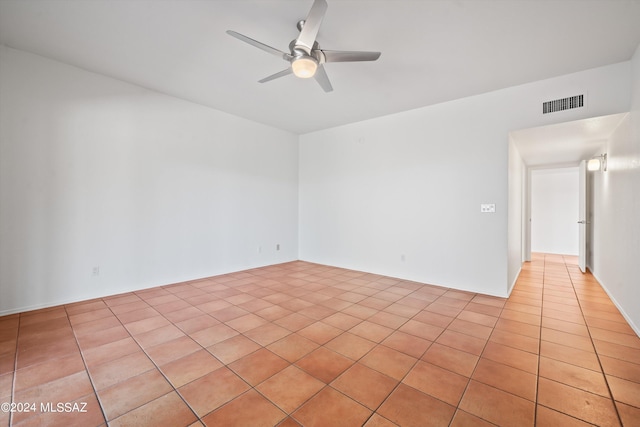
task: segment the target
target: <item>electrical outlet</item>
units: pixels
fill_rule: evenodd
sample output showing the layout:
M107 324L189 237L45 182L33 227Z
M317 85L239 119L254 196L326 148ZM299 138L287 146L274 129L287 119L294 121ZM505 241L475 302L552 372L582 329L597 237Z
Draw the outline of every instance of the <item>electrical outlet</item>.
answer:
M279 251L280 249L280 244L276 244L276 250Z
M98 266L96 266L92 268L92 276L99 276L100 274L100 267Z
M404 254L402 254L401 257L401 261L404 262L406 261L406 258Z
M481 210L479 210L483 213L495 213L496 211L496 209L495 204L481 204Z

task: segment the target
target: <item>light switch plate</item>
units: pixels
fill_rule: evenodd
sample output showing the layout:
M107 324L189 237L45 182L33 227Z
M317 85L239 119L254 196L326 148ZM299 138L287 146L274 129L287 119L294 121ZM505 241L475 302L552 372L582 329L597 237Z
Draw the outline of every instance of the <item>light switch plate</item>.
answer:
M484 213L495 213L495 204L481 204L481 212Z

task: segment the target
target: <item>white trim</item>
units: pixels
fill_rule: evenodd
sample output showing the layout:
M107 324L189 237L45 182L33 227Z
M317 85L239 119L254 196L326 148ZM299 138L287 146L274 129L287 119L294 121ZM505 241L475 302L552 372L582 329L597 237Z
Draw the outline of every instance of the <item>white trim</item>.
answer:
M629 325L634 331L639 338L640 336L640 327L634 324L633 320L631 318L613 296L609 291L605 285L592 270L591 273L610 298L610 299L618 309Z
M513 281L509 286L507 292L507 297L505 298L509 298L513 290L522 271L522 264L521 264L515 277ZM531 261L526 261L529 262Z

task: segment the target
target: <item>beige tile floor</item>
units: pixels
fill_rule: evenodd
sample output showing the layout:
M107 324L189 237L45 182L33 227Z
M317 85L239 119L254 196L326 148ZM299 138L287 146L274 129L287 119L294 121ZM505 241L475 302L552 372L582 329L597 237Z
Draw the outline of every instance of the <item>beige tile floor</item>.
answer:
M580 274L574 257L536 254L532 263L526 263L509 300L304 262L294 262L36 311L0 317L0 402L12 402L21 412L0 412L0 425L121 426L343 426L543 426L640 426L640 341L591 274ZM42 406L70 403L67 408L84 412L42 412Z

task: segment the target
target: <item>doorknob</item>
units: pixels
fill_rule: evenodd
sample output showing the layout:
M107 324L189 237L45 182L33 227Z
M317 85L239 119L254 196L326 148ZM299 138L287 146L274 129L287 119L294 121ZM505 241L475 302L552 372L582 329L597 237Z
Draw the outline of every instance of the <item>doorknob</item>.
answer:
M587 224L587 221L585 220L581 220L576 223L580 224Z

